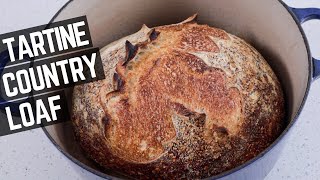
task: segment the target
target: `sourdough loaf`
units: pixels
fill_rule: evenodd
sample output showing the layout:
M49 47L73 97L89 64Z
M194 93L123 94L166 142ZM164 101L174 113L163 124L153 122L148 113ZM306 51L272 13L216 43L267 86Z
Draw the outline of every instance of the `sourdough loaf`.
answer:
M140 31L114 42L102 49L101 53L106 79L92 83L76 86L73 93L73 113L72 117L76 136L87 155L103 167L124 173L135 178L203 178L218 174L235 167L254 157L272 143L281 132L283 126L284 110L284 101L281 87L274 73L262 56L252 47L243 40L220 29L197 24L194 15L181 23L151 28L144 25Z

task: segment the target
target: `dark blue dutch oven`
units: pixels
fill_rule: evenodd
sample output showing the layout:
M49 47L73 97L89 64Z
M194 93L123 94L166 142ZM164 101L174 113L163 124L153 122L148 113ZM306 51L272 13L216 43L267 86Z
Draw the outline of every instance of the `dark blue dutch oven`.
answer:
M94 46L102 47L107 44L124 36L137 31L144 23L151 27L166 24L176 23L193 14L198 13L198 22L221 28L244 39L258 49L272 67L280 80L285 93L287 117L286 116L287 127L277 140L267 149L251 160L240 166L211 178L234 179L263 179L273 167L287 139L289 131L297 119L303 107L308 94L311 82L320 76L320 61L312 58L306 37L301 27L301 23L311 19L320 19L320 10L313 8L302 9L292 8L277 0L260 1L254 0L163 0L152 1L148 0L119 0L115 1L107 0L75 0L67 3L55 16L52 21L62 20L83 15L87 16ZM74 139L73 136L71 122L49 126L42 129L59 150L74 162L85 169L104 178L119 178L124 177L112 171L104 171L86 157Z

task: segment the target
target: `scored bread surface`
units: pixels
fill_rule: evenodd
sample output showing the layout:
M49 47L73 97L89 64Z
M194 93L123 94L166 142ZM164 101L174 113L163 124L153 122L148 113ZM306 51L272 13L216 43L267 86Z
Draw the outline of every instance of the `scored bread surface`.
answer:
M280 84L272 70L262 56L252 47L243 40L220 29L214 28L196 23L193 16L178 24L149 28L144 25L140 31L110 44L101 50L101 53L106 79L74 87L73 98L73 121L76 136L87 155L103 167L123 173L135 178L203 178L212 176L235 167L254 157L272 143L278 136L283 128L284 108L284 100Z

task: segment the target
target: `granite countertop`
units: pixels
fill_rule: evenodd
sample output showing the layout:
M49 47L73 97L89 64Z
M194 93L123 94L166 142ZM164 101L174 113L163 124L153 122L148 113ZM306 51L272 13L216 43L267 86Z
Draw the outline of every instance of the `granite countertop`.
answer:
M83 169L68 159L60 152L56 148L49 140L41 129L36 129L6 136L0 137L0 179L101 179L101 178ZM266 178L267 180L280 179L318 179L320 175L320 109L320 79L312 84L309 96L304 109L300 117L294 126L286 145L278 161L273 169ZM0 12L0 34L47 23L52 17L67 1L65 0L33 0L23 1L1 0L2 9ZM303 27L308 37L312 53L316 58L320 59L320 21L311 21L304 24ZM306 1L296 0L283 0L289 5L293 7L316 7L320 8L320 0L310 0Z

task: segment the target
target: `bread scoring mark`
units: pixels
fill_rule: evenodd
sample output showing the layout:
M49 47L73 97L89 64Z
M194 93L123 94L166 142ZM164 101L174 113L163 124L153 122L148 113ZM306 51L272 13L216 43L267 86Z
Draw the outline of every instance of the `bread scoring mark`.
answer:
M117 90L121 90L124 86L124 82L121 78L117 73L114 73L113 78L113 84L114 90L119 91Z
M124 67L127 63L128 65L128 62L134 58L137 52L139 47L137 46L139 45L134 45L132 44L127 40L125 44L126 50L126 56L124 62L122 64Z
M152 41L156 39L160 33L161 32L154 30L156 29L152 29L152 30L149 36L149 39Z
M179 114L188 117L190 122L191 123L198 127L203 127L205 123L206 118L206 114L204 113L199 113L191 110L183 106L182 104L178 103L173 103L173 109Z

